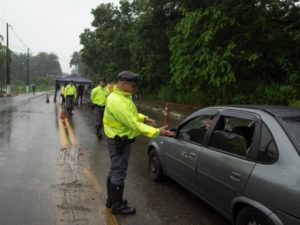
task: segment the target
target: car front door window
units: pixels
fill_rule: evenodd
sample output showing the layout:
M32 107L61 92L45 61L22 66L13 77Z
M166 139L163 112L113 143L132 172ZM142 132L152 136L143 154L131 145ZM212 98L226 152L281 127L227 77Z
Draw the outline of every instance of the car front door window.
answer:
M202 145L205 135L209 127L212 122L213 118L211 115L202 115L192 119L180 127L179 132L178 139Z

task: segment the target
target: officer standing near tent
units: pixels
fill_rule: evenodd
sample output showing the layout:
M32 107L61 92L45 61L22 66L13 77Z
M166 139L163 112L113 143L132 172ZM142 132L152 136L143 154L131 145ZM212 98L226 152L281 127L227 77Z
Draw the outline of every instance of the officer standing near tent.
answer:
M102 137L101 131L103 124L102 119L103 121L103 115L105 107L107 96L109 95L109 91L107 87L105 85L105 80L106 79L103 78L99 79L98 86L93 89L91 93L91 101L93 105L95 115L96 125L96 134L99 139L103 138Z
M73 110L74 102L75 97L76 99L77 93L76 88L74 84L74 82L72 79L69 84L65 87L64 93L66 104L66 108L69 116L73 115L72 110Z
M166 136L175 136L175 133L165 129L168 127L155 128L155 121L138 112L136 107L132 99L132 95L136 88L138 74L128 71L124 71L118 74L118 82L114 88L113 92L107 98L103 121L104 125L104 131L107 137L107 144L111 161L110 169L107 180L107 198L106 207L112 208L112 214L135 214L135 208L129 207L126 200L123 200L124 183L126 178L129 158L132 144L137 136L142 135L152 138L159 135Z

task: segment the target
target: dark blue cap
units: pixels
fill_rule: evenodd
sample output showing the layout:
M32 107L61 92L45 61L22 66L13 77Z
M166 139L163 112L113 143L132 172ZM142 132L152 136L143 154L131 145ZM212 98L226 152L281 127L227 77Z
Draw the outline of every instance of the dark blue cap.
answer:
M139 74L134 73L130 71L123 71L119 73L118 76L118 80L123 81L133 82L137 82L137 77L138 79Z

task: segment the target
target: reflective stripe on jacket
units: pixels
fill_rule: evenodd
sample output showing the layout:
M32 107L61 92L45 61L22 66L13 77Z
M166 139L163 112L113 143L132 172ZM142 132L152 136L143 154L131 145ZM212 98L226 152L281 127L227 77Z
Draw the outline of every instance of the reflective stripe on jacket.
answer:
M108 97L106 103L103 120L104 127L104 131L107 137L113 138L117 135L121 137L127 135L130 140L140 135L143 135L152 138L159 135L159 129L149 126L144 123L145 115L139 114L135 105L132 100L131 93L125 92L115 87L112 93Z
M69 95L73 95L76 99L77 94L76 87L73 85L68 84L65 88L64 93L64 95L65 97Z
M91 101L92 103L97 105L100 106L104 106L106 102L107 96L109 95L109 91L108 88L104 87L103 89L100 85L96 87L92 90L91 95Z

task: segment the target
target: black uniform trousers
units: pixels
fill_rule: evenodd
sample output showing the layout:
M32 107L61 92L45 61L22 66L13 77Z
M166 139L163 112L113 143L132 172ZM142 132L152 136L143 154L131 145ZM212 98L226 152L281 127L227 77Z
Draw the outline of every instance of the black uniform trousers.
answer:
M95 105L94 112L95 116L96 126L99 126L101 129L103 125L103 118L105 106L101 106Z
M108 175L111 179L111 183L115 185L124 185L125 180L127 175L128 161L130 156L131 148L131 143L127 142L125 146L124 144L123 154L118 154L116 150L116 140L111 138L107 138L107 146L109 151L111 162L110 170Z

